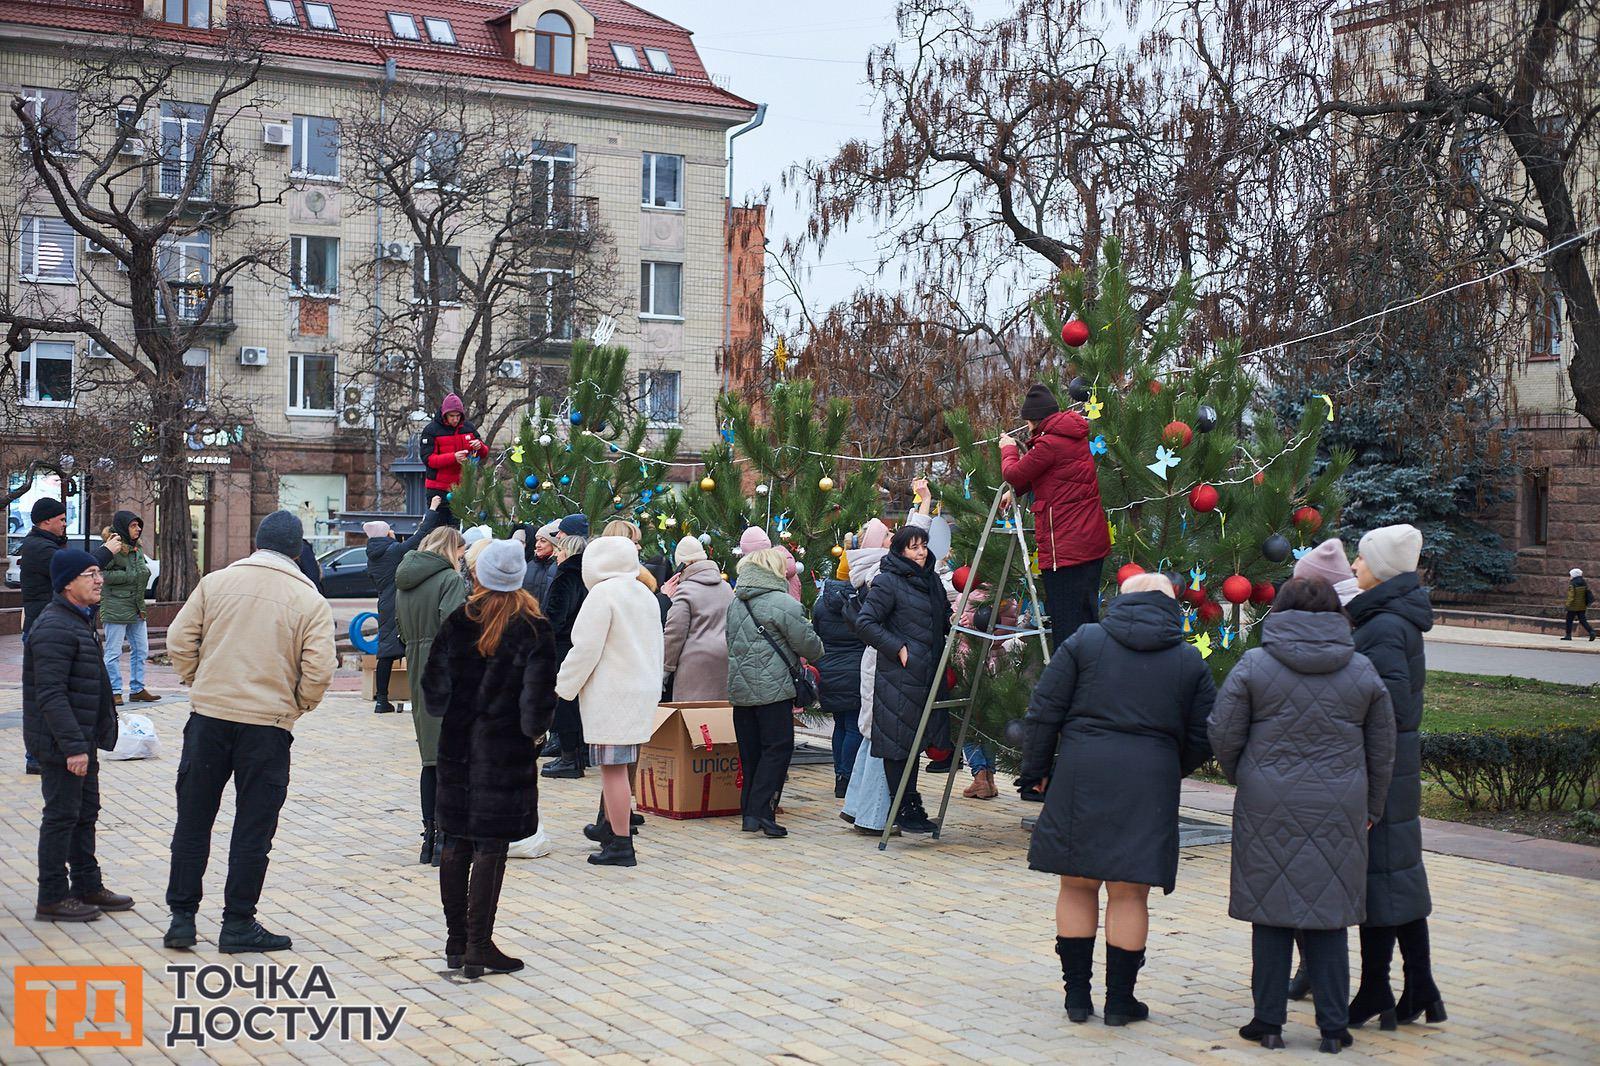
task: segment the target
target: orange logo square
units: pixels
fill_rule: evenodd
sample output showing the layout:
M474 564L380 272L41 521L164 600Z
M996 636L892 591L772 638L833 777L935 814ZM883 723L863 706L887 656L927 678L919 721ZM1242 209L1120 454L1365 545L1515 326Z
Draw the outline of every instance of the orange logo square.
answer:
M16 969L14 980L15 1044L20 1047L117 1047L140 1046L143 1035L142 969L137 966L23 966Z

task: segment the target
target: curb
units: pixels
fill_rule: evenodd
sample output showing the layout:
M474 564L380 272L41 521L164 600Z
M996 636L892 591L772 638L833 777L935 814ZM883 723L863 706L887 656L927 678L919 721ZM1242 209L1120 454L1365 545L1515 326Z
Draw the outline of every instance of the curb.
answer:
M1600 656L1600 642L1594 642L1594 649L1583 646L1591 643L1585 640L1581 643L1575 638L1570 647L1558 638L1550 638L1553 646L1516 643L1493 640L1465 640L1448 637L1425 637L1425 643L1447 644L1463 647L1488 647L1537 652L1549 651L1567 654L1584 654Z

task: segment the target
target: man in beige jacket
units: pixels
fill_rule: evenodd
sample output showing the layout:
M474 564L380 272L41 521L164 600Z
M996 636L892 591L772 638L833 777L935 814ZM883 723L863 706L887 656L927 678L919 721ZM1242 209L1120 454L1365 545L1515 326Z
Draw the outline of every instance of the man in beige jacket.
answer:
M303 535L300 518L280 510L266 517L256 532L256 553L202 579L168 630L167 649L181 682L191 688L191 706L177 778L177 812L167 898L172 920L163 942L167 948L192 948L214 823L228 779L234 778L237 799L218 948L225 953L286 950L292 939L268 932L254 919L280 811L287 796L294 721L317 706L329 686L337 662L331 608L296 565Z

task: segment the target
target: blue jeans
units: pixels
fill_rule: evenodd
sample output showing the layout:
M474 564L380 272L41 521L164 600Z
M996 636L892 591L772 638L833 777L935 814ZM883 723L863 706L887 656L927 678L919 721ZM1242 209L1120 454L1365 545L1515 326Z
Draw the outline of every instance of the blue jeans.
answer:
M857 753L863 739L859 729L857 711L849 712L833 712L834 726L832 737L832 750L836 777L849 776L854 769Z
M983 770L993 771L995 768L992 756L982 744L976 743L966 743L963 748L963 755L969 769L974 775Z
M147 622L142 619L131 623L105 623L105 635L104 662L113 692L118 695L122 694L120 668L121 648L125 637L130 645L130 693L143 691L145 683L145 670L148 653Z

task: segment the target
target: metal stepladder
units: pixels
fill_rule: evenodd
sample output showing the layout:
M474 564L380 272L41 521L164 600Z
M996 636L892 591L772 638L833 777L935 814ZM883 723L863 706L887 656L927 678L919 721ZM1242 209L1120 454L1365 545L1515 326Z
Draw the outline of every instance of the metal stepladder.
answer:
M1034 580L1020 505L1013 494L1006 521L998 526L1007 540L1005 560L993 585L988 625L982 629L960 626L973 590L977 586L984 554L1002 511L1001 504L1010 489L1003 481L997 488L969 567L969 578L958 599L955 609L956 622L950 628L907 760L907 771L897 784L878 849L886 850L906 792L911 772L920 757L928 724L934 709L963 709L959 731L954 738L954 757L961 756L989 647L996 641L1038 637L1046 666L1051 654L1045 617ZM975 657L966 695L938 700L939 684L962 636L981 642L984 650ZM1028 617L1038 624L1024 627L998 625L1003 594L1019 551L1029 600ZM932 838L939 839L956 778L952 761Z

